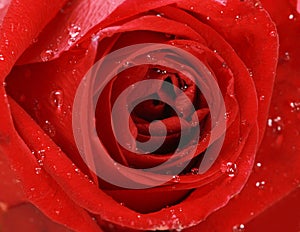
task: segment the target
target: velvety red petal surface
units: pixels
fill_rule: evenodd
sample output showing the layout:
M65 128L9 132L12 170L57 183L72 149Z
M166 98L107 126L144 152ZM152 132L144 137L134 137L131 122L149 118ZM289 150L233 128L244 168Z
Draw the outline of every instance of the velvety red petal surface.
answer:
M102 218L115 224L144 229L163 228L185 226L195 224L204 219L208 214L217 209L213 204L221 206L227 203L233 192L238 192L242 187L249 174L247 167L253 163L257 133L262 134L272 86L272 79L263 79L264 76L270 76L275 64L276 46L266 50L252 36L256 30L249 21L253 15L243 12L248 9L242 4L253 4L253 1L229 1L230 7L240 3L241 14L247 14L239 23L245 27L236 26L236 32L228 33L228 25L222 21L222 17L215 15L206 15L212 18L211 25L217 26L222 31L224 37L238 42L231 41L248 68L253 72L253 78L257 88L259 101L259 132L255 126L249 137L242 154L238 161L244 163L239 170L241 176L234 179L235 183L232 188L227 188L231 181L229 177L226 181L218 181L219 185L214 190L222 193L225 197L206 194L206 189L194 192L188 199L175 207L171 207L148 215L141 215L121 206L90 183L84 174L90 174L82 167L83 173L76 171L70 160L57 147L48 136L44 134L34 121L11 99L10 102L19 135L1 136L1 151L8 155L21 180L24 184L26 197L49 217L55 221L64 224L75 230L100 231L91 215L86 210L95 214L99 214ZM298 102L299 90L296 86L300 84L294 79L296 83L288 82L282 75L286 75L289 65L293 64L293 68L297 68L297 62L293 63L293 58L298 56L294 48L286 55L285 48L281 54L283 58L278 70L279 74L274 100L270 116L272 120L257 160L261 164L255 170L245 190L224 208L216 212L198 227L191 229L196 231L201 230L231 231L234 225L247 222L264 208L292 190L299 182L295 178L299 172L299 167L295 167L298 160L296 154L299 150L296 140L299 135L299 130L294 125L299 116ZM88 32L92 34L89 30L104 19L102 25L114 23L116 19L113 15L123 18L173 2L164 2L156 1L132 6L130 1L120 2L110 6L104 11L105 6L102 2L91 1L91 6L74 0L74 5L70 4L48 27L38 40L38 45L28 51L19 63L29 63L43 59L49 61L59 56L64 51L69 48L83 35ZM1 126L1 132L8 132L14 129L8 114L7 98L0 98L0 104L5 113L0 118L11 124ZM44 144L46 148L50 147L41 169L38 159L38 154L32 154L28 147L40 152L40 143ZM267 32L259 29L260 35L270 35L265 37L267 42L274 43L277 38L273 36L274 26L269 23ZM32 33L23 44L18 44L15 58L21 53L37 33ZM258 50L257 56L262 58L266 63L257 63L257 59L251 60L247 53L252 50ZM245 30L246 26L253 34L244 37L240 40L238 29ZM263 22L270 23L267 19L265 12L258 9L257 18ZM78 11L83 9L93 9L91 19ZM16 59L8 58L11 65L2 66L5 76ZM58 202L49 207L49 201L42 200L45 195L50 196ZM57 47L48 47L44 45L56 44L57 38L62 35L62 40ZM182 3L181 7L191 9L193 1ZM285 166L291 162L296 164L287 171ZM236 17L236 12L227 11L227 16ZM105 18L114 8L118 9L110 17ZM205 1L203 6L195 9L196 12L206 8ZM244 50L241 44L246 41L248 50ZM24 158L29 162L24 168L22 163ZM290 69L290 76L296 75L294 69ZM241 205L252 207L241 211ZM53 36L46 34L47 30L53 31ZM20 195L15 199L22 200L24 196ZM4 53L5 59L11 50ZM206 12L217 12L208 8ZM300 34L294 30L295 38ZM147 17L140 21L147 23ZM191 39L195 33L191 30ZM49 224L49 230L55 231ZM290 34L293 29L286 29ZM288 150L289 156L287 160L286 154ZM40 171L43 175L35 175ZM149 28L155 28L150 23ZM283 108L288 112L283 114ZM270 153L270 147L275 152ZM59 126L59 121L54 123ZM15 176L10 176L13 181ZM216 3L216 7L222 7ZM106 12L103 16L101 12ZM116 211L121 214L116 215ZM93 31L97 32L96 27Z
M48 218L44 215L36 208L32 205L28 203L13 207L8 210L2 212L3 214L1 215L1 208L0 211L0 228L1 232L17 232L22 231L39 232L43 231L68 232L72 231L66 228L61 225L55 223Z
M299 207L295 196L298 196L300 179L299 165L300 143L299 145L300 131L299 122L300 116L299 109L300 93L300 84L299 80L300 70L299 61L300 50L298 44L298 39L300 36L300 16L293 5L286 1L275 2L271 1L263 1L264 5L270 13L276 23L279 34L280 44L280 58L277 73L274 92L270 110L266 133L257 155L255 167L251 176L243 191L226 206L212 215L203 223L193 229L189 229L185 231L231 231L235 225L245 224L245 231L274 231L288 231L295 232L299 230L299 217L294 218L297 215ZM276 229L269 225L276 221ZM249 230L247 225L249 222Z
M103 0L99 1L98 0L86 1L76 0L74 1L69 1L56 17L45 29L39 36L36 43L24 53L19 62L20 64L38 62L44 59L49 60L57 58L62 52L67 50L88 33L91 36L97 34L100 29L115 22L151 9L170 4L175 2L178 0L170 0L162 2L158 0L153 1L141 0L138 4L129 0L120 0L112 2ZM48 50L48 55L44 56L42 55Z
M290 231L292 232L299 231L300 227L300 220L299 222L300 214L300 188L298 188L292 192L287 196L286 196L278 202L275 202L271 207L267 209L263 212L256 218L255 218L246 224L246 230L252 232L250 231L266 230L274 232ZM271 223L275 221L277 223Z
M1 31L0 43L1 45L1 57L2 57L0 66L1 74L1 80L3 80L10 70L12 66L19 57L24 51L32 42L33 38L37 37L43 28L53 18L60 8L64 5L65 1L57 1L59 0L51 1L22 1L12 0L8 8L5 16L2 20L1 27L0 25ZM20 18L21 14L23 16L21 21ZM22 37L22 40L18 39Z
M1 9L1 25L0 46L1 62L0 60L1 83L3 82L5 77L18 57L28 46L30 44L33 37L38 35L42 28L54 17L56 13L63 5L65 1L45 1L41 2L33 1L15 1L13 0L2 3L4 8ZM8 143L10 139L7 135L9 130L4 123L1 123L1 129L0 140L1 144L0 151L1 178L0 189L0 199L12 205L24 200L24 196L19 179L12 170L15 168L7 157L3 154L6 154L2 146ZM7 109L6 95L4 95L4 85L1 84L1 108L2 112L0 117L2 122L9 119L9 115ZM22 24L20 21L19 15L26 15L22 20ZM22 38L22 40L16 39L18 38Z
M36 205L45 205L41 208L48 208L48 216L58 218L60 214L60 201L70 203L61 191L57 187L53 187L57 184L51 179L47 178L47 175L36 175L36 173L41 171L37 165L36 161L32 156L31 152L26 145L15 132L11 119L7 102L7 96L4 91L4 83L0 90L1 97L0 104L2 112L0 117L2 122L10 122L8 123L1 123L1 156L5 154L11 166L12 170L15 170L17 179L22 183L24 193L26 196L27 200L35 202ZM1 76L1 82L3 82L5 77L10 70L15 61L42 29L63 5L63 1L12 1L9 7L6 15L1 25L1 60L0 64ZM78 215L78 222L84 218L88 221L91 230L100 231L91 218L81 208L65 211L62 208L63 219L72 212ZM54 210L56 204L49 205L49 203L43 204L41 200L48 194L54 200L56 197L59 207ZM76 221L66 223L71 227L79 228L81 223L76 225ZM26 15L21 21L19 15ZM23 164L26 159L26 165ZM22 40L16 39L21 37Z
M24 201L25 197L22 189L22 185L16 176L10 165L10 163L4 155L4 152L1 148L0 153L0 180L1 178L0 187L0 202L1 202L7 207L10 205L15 205ZM0 143L4 142L0 139ZM4 139L6 138L1 138Z

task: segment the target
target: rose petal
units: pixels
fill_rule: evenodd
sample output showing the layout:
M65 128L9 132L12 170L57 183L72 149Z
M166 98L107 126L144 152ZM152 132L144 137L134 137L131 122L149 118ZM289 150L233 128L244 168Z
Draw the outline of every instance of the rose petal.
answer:
M89 33L89 35L95 34L102 28L114 23L117 20L121 20L143 12L146 12L154 8L165 5L172 4L178 0L159 1L161 0L149 1L145 0L139 1L139 5L128 0L122 0L114 1L114 5L109 1L105 1L93 0L88 2L79 0L75 0L65 6L66 8L59 12L57 16L43 31L38 38L38 42L28 49L19 61L20 64L23 64L35 62L40 62L41 60L40 54L44 51L50 49L56 51L49 59L49 60L57 58L62 52L66 51L79 40L83 36ZM70 31L74 30L74 25L79 33L73 40L70 36Z
M24 201L25 199L24 193L23 193L22 189L22 185L17 177L15 173L11 168L10 163L4 155L4 153L1 148L0 153L0 181L1 179L0 186L0 206L2 203L4 208L5 208L11 205L16 205ZM5 143L4 141L8 138L6 137L2 137L0 141L0 143Z
M290 20L288 15L292 14L299 18L295 8L286 1L275 4L271 1L263 1L264 5L270 12L277 25L281 45L280 50L280 60L277 71L274 93L271 105L267 130L256 159L256 166L248 182L243 190L238 197L229 202L227 206L213 214L204 222L191 231L209 230L213 228L217 231L232 230L233 226L244 223L247 231L247 223L252 220L254 224L257 216L259 218L261 213L271 207L280 199L299 187L300 178L299 155L300 148L299 139L299 111L294 103L299 102L299 78L300 69L299 60L300 50L298 44L298 39L300 35L300 29L299 20ZM290 205L286 205L286 208L277 213L284 215L291 215L283 213L291 211ZM266 221L261 226L269 227L270 221ZM286 224L286 228L289 226L293 227L296 225ZM279 121L278 115L282 118Z
M7 142L2 144L1 145L4 153L11 163L11 167L15 170L22 185L24 193L28 201L32 203L42 210L48 216L53 220L74 229L88 228L92 231L101 231L92 219L89 214L68 198L65 193L49 175L44 170L41 166L41 164L33 155L24 141L19 135L10 133L7 137ZM24 111L20 108L11 99L12 106L15 106L12 113L18 117L14 118L16 123L21 123L21 126L17 124L19 130L24 137L20 128L24 129L27 128L33 132L28 134L33 137L32 140L26 142L34 146L34 142L36 142L37 151L43 143L40 137L44 137L42 133L31 126L32 119L28 117ZM46 195L50 197L50 198L55 200L50 205L48 201L44 200ZM15 128L10 128L9 124L5 124L7 128L15 132ZM57 150L53 152L56 156L60 153ZM26 165L23 164L24 160L26 160ZM55 165L51 167L55 170ZM6 105L1 108L5 109Z
M52 1L48 0L42 1L37 1L31 0L27 1L21 0L11 0L9 7L1 25L1 33L0 37L1 51L1 58L0 65L1 75L2 79L7 75L16 60L38 34L47 23L54 17L57 12L63 5L65 1L56 0ZM21 14L22 15L26 15L27 16L20 19ZM22 40L17 40L17 38L22 38Z
M86 42L64 54L58 59L51 62L39 63L15 67L6 79L8 94L21 104L21 105L55 142L59 142L60 147L68 154L73 161L82 171L88 175L94 176L84 164L80 155L77 150L73 136L72 125L72 109L74 97L78 86L82 78L86 73L89 68L93 65L97 49L97 42L90 43ZM93 181L98 182L95 176ZM41 80L41 73L43 73L43 77ZM28 87L24 88L25 84Z
M57 232L70 232L72 231L63 226L55 223L44 215L36 208L32 205L28 203L24 203L26 204L19 205L11 208L1 216L0 221L0 227L2 232L21 231L25 231L38 232L42 231Z
M257 1L242 1L234 0L226 1L225 6L218 4L210 4L210 1L202 1L199 3L196 0L192 1L187 1L183 3L179 3L179 6L189 10L192 6L194 11L201 15L203 18L208 17L211 19L206 22L218 31L230 44L245 63L253 78L256 88L258 98L263 99L263 100L258 101L259 111L258 118L260 133L260 140L261 142L265 127L265 122L267 118L273 86L274 78L274 71L277 65L278 45L278 38L276 34L276 29L274 24L269 21L266 11L257 5ZM215 48L226 61L230 68L233 64L226 59L227 55L225 50L217 48L218 44L214 44ZM253 58L253 51L257 51L256 55L259 59ZM261 35L265 39L259 39ZM213 43L210 39L209 43ZM268 47L264 46L268 43ZM264 60L264 62L259 61Z

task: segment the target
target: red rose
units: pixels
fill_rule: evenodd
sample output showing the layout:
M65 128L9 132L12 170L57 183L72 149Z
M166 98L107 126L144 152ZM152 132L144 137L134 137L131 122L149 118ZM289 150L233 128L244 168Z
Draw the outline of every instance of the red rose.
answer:
M267 185L274 187L278 178L270 179L273 167L277 168L276 163L268 161L270 154L265 146L272 144L273 151L280 152L284 139L290 146L294 140L286 137L294 129L290 125L298 119L298 99L289 99L291 111L286 117L277 114L278 109L286 109L281 104L283 98L275 92L275 102L268 117L269 107L278 55L277 31L267 12L255 1L209 1L153 1L125 2L70 1L61 8L63 3L48 2L11 1L1 27L0 63L2 77L5 84L2 89L0 101L2 109L0 130L2 175L6 180L1 183L1 208L6 212L3 217L3 228L18 228L9 224L10 218L19 218L13 207L23 202L30 202L53 221L75 231L116 231L168 229L204 230L230 230L237 225L247 222L269 204L249 203L249 195L268 194ZM91 99L77 93L85 80L90 81L88 70L95 64L100 66L91 70L102 74L103 67L116 68L119 73L106 82L100 80L103 90L95 102L97 134L103 145L101 152L89 151L86 143L100 142L89 134L83 133L85 122L94 125L93 118L85 118ZM275 11L289 8L288 17L275 19L280 33L291 33L297 24L295 6L283 2L281 7L268 7L274 18L281 14ZM297 68L297 57L293 62L288 59L297 54L297 50L285 51L288 41L282 42L278 70L278 76L285 74L288 67ZM264 169L265 162L271 163L263 178L259 180L255 171L244 188L253 167L257 149L262 140L267 119L270 127L258 155L258 161ZM29 206L18 206L21 212L31 213L42 220L44 225L33 223L37 230L44 227L54 230L67 230L50 222ZM271 203L293 189L288 181L282 190L263 198ZM108 62L104 59L121 51L125 58ZM248 209L236 216L227 212L242 206ZM127 93L120 101L120 106L114 115L113 107L123 92ZM163 168L149 174L140 170L154 168L164 164ZM144 44L136 50L122 50L137 44ZM138 64L140 57L148 57L150 61ZM137 83L147 80L147 88L141 88ZM164 137L162 124L152 120L161 120L167 129ZM298 148L294 144L292 150L284 149L295 154ZM130 134L137 140L127 143ZM280 30L281 23L291 28ZM154 141L147 148L142 145L150 141ZM101 172L111 167L107 176ZM258 212L248 212L253 206ZM215 89L214 83L218 84L220 92ZM136 86L129 91L124 91L132 85ZM177 64L185 64L178 71ZM81 120L81 124L76 124L76 117ZM128 109L124 110L121 105L128 105ZM295 20L287 25L286 20ZM287 175L295 181L294 175ZM228 201L238 194L238 198ZM226 108L222 108L223 100Z

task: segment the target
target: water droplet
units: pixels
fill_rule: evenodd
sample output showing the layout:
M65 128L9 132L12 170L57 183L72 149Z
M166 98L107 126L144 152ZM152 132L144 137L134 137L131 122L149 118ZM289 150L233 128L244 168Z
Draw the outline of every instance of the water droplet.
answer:
M178 183L180 182L180 177L177 175L176 175L172 177L173 182Z
M300 110L300 102L291 102L290 105L290 107L293 109L290 111L295 112L299 112Z
M47 120L46 120L44 125L43 128L46 133L51 137L54 137L56 133L55 127Z
M164 70L158 68L153 69L158 73L161 74L166 74L167 72L168 71Z
M35 172L37 175L40 174L42 169L40 167L36 167L38 168L35 168Z
M238 224L240 225L235 225L232 229L233 232L241 232L245 231L245 227L244 224Z
M193 119L195 120L192 120L191 124L190 122L191 127L195 127L199 125L199 121L197 119Z
M258 172L262 170L262 163L258 162L257 162L254 167L254 170Z
M227 111L224 115L224 119L228 119L230 117L230 113L228 112Z
M265 99L265 96L263 95L261 96L260 96L259 100L262 101L266 100Z
M46 50L42 51L42 53L40 55L42 61L45 62L49 61L51 59L55 56L55 52L51 49Z
M5 60L2 53L1 55L0 53L0 61L4 61Z
M75 56L71 56L69 59L69 64L75 65L76 63L77 65L78 60L79 59Z
M253 73L252 69L248 69L249 76L252 77L253 77Z
M272 31L269 33L271 37L276 37L277 34L276 31Z
M222 172L227 174L230 177L234 177L237 173L237 166L236 164L231 162L227 162L226 165L222 165L221 170Z
M152 54L148 54L146 57L148 62L153 62L151 63L157 62L157 60L156 56Z
M191 171L192 174L195 175L199 174L199 168L192 168Z
M43 161L44 160L40 159L38 160L37 160L39 165L42 166L44 165Z
M256 167L261 168L262 167L262 163L258 162L257 164L256 162Z
M236 21L241 19L241 16L240 15L236 15L235 18Z
M71 45L76 41L81 31L81 29L78 25L72 24L71 25L68 29L69 33L69 37L70 37L68 41L68 44Z
M278 116L272 121L277 122L281 121L282 118L279 116Z
M259 1L257 1L254 5L256 8L261 9L263 8L261 2Z
M132 149L132 144L130 143L126 143L126 147L130 150Z
M290 56L289 52L286 51L283 56L282 59L287 62L288 61L290 60Z
M95 42L99 40L100 36L97 34L96 34L91 37L93 42Z
M270 128L271 127L273 126L273 120L272 119L268 119L267 124Z
M210 18L209 15L208 17L207 15L206 20L208 20L209 22Z
M54 212L58 215L61 213L59 212L61 211L57 210Z
M141 215L137 215L137 218L140 219L141 217Z
M194 10L194 6L192 6L191 5L190 10Z
M133 64L131 62L127 61L122 65L123 70L124 69L126 69L132 66Z
M228 66L226 62L224 62L223 61L222 66L224 69L228 69Z
M293 20L294 19L294 15L292 14L290 14L289 17L290 20Z
M273 128L273 132L281 133L282 129L283 129L283 125L282 118L279 116L278 116L273 119L269 118L271 119L268 119L267 124L268 126Z
M189 85L185 84L179 88L184 91L189 87L187 86Z
M32 40L32 44L37 43L38 42L38 38L33 38Z
M59 109L61 109L61 108L63 104L63 92L60 90L54 90L56 91L52 91L50 95L50 103L55 107Z
M260 189L263 189L266 183L265 181L259 181L255 183L255 186Z
M277 132L281 132L282 130L282 126L277 126L276 129Z

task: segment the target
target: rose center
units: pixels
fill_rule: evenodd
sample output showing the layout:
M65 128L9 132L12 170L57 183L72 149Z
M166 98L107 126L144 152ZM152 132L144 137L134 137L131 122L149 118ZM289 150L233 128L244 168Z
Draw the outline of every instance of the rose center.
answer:
M192 81L183 74L169 68L157 66L145 65L129 68L123 71L116 76L111 84L110 97L111 106L113 106L118 96L126 89L130 89L126 101L129 110L130 118L132 123L129 123L130 131L137 142L136 146L131 144L128 146L134 147L142 153L160 155L172 154L178 147L179 143L184 146L191 142L195 136L195 127L205 123L206 117L209 113L207 104L201 92ZM148 96L146 100L138 95L145 95L145 93L139 93L140 89L135 88L136 84L144 80L159 80L161 84L155 87L151 86L144 90ZM139 145L150 141L150 138L153 142L148 147ZM101 127L98 126L98 132L101 140ZM159 142L161 146L154 150L153 149ZM121 128L113 128L118 131ZM124 126L129 125L124 122ZM185 141L181 141L183 137Z

